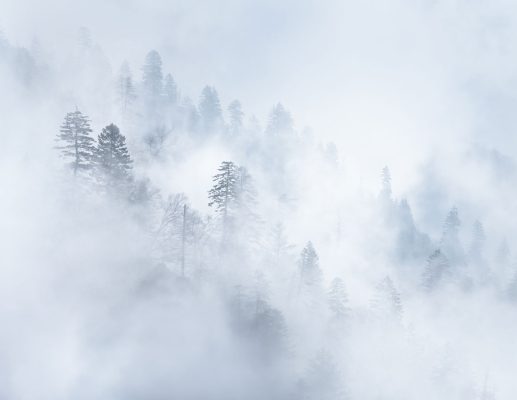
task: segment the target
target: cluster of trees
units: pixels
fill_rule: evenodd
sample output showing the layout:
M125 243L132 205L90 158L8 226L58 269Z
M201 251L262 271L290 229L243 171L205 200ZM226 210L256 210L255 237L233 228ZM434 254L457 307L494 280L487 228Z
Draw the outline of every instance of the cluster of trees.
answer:
M118 188L128 185L132 180L132 160L127 147L125 136L121 134L119 128L113 124L104 127L97 137L97 141L91 136L92 130L87 116L78 110L67 113L57 138L58 143L57 148L61 153L67 166L71 168L74 175L90 173L97 178L101 184L107 188Z
M207 216L193 208L184 194L173 194L159 201L143 218L153 222L147 224L155 246L149 252L150 263L167 271L182 282L198 288L205 284L221 285L233 332L245 343L246 348L260 364L267 367L294 357L297 321L313 318L324 333L322 337L330 343L342 340L354 325L366 324L370 330L385 332L392 329L400 333L406 323L402 295L397 287L396 270L391 276L384 276L373 285L366 319L362 309L351 307L345 277L329 276L325 265L321 265L314 242L308 241L296 256L281 224L260 215L261 194L252 175L245 166L225 159L214 172L211 186L207 191L207 203L213 212ZM260 129L255 119L245 125L241 103L235 99L228 105L226 122L217 91L209 86L203 88L198 106L180 93L172 74L163 74L161 56L152 50L145 58L141 83L136 83L126 62L121 69L117 82L117 102L126 131L134 133L142 131L151 156L156 156L169 135L187 135L201 143L222 136L228 148L239 142L240 159L253 160L258 155L263 164L268 164L266 176L276 183L270 186L280 199L288 190L287 162L301 147L290 115L280 103L274 106L265 130ZM465 291L493 283L494 279L485 251L486 239L482 223L475 221L470 247L465 251L460 238L460 221L458 209L453 207L446 217L441 237L436 241L416 227L408 200L394 200L389 169L385 167L381 174L381 190L378 197L379 222L390 235L387 258L395 267L410 265L418 281L418 290L424 295L452 287ZM109 193L122 193L128 198L137 199L139 191L147 191L134 177L133 161L124 136L114 123L104 127L95 140L88 116L78 110L67 113L57 137L57 148L74 177L89 176ZM347 399L347 390L339 364L323 343L307 359L307 367L293 387L294 398L313 399ZM318 149L335 169L338 158L336 146L329 144ZM517 298L517 276L506 285L510 297ZM509 262L508 246L499 253L500 262ZM155 222L153 213L160 214Z

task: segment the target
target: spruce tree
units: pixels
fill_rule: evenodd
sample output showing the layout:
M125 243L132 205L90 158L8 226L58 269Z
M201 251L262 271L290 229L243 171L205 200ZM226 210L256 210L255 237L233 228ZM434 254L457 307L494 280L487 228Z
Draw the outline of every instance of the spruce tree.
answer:
M292 132L293 128L293 122L292 118L290 114L284 107L281 103L275 105L270 113L268 124L266 129L266 133L273 135Z
M219 97L217 91L212 86L207 86L203 89L199 106L199 111L203 128L206 134L215 131L219 129L223 126L222 112Z
M164 92L165 100L168 105L173 105L177 104L178 100L178 91L177 86L171 74L167 74L164 81L164 89L163 87Z
M243 125L243 120L244 114L241 104L238 100L234 100L229 104L228 109L230 120L230 133L233 135L238 135L242 131Z
M329 309L331 313L331 319L334 321L343 321L348 317L349 313L348 302L348 298L345 287L344 282L341 278L335 278L331 283L330 288L328 294L328 301Z
M80 171L84 171L89 170L92 166L95 150L94 139L89 135L92 131L88 117L77 110L76 111L67 113L64 121L60 128L60 132L57 136L57 140L59 144L56 148L60 150L63 157L67 160L67 164L71 167L75 176Z
M209 190L209 201L208 205L215 208L218 213L222 215L224 221L227 219L230 213L235 207L236 200L238 195L237 189L238 169L235 163L228 161L223 161L218 169L219 173L213 177L214 186Z
M309 241L303 249L298 263L299 277L298 294L302 299L302 303L310 307L320 306L321 296L325 294L322 291L322 272L319 266L319 259L312 243Z
M149 100L157 100L160 96L162 92L163 86L162 61L160 56L158 52L152 49L146 56L144 64L142 68L143 74L143 86L145 95L147 96Z
M381 189L381 197L382 197L388 200L391 199L392 194L391 183L391 174L389 169L386 165L382 170L381 177L382 188Z
M136 99L136 91L134 86L133 79L128 63L124 62L121 67L118 79L117 86L117 98L120 108L120 110L123 116L126 116L131 109L131 107Z
M115 124L110 124L104 128L98 137L98 145L95 159L101 178L108 184L112 184L116 185L130 181L131 177L132 161L127 147L125 137L120 132L119 128Z
M403 310L400 295L396 289L390 277L386 276L375 288L375 294L372 300L371 305L374 314L381 320L392 322L400 322Z
M457 208L453 207L449 212L444 223L443 234L440 243L440 247L442 251L452 265L465 265L465 254L459 236L459 229L461 225Z
M422 285L426 291L431 291L435 289L445 281L451 277L451 272L449 262L447 258L441 251L440 249L436 249L429 257L427 261L427 264L422 277Z

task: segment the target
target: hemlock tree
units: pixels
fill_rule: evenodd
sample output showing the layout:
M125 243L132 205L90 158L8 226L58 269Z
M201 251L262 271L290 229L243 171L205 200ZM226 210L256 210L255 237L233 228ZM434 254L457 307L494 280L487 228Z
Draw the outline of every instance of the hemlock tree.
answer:
M117 99L120 107L121 113L124 117L131 109L131 107L136 99L136 91L134 86L133 79L128 63L124 62L121 67L117 84Z
M91 169L95 151L94 139L90 137L91 129L88 117L84 115L78 110L67 113L56 140L61 143L56 148L60 150L63 157L68 160L67 164L73 169L75 175L80 171L85 171Z
M322 278L322 272L319 266L319 259L312 243L309 241L303 249L301 253L298 265L299 273L299 278L298 295L305 299L305 301L310 307L315 306L320 302Z
M322 349L313 360L311 360L310 364L305 376L301 381L298 389L299 391L297 398L304 400L345 400L347 397L345 388L343 384L343 377L336 363L330 353Z
M386 276L376 287L374 296L371 303L371 307L374 313L379 319L391 322L400 322L403 310L400 295L396 289L390 277Z
M484 246L486 238L483 226L480 221L476 220L473 226L472 235L472 240L469 251L469 259L471 263L478 265L484 264Z
M229 130L232 135L238 135L242 131L243 125L243 119L244 115L241 104L238 100L234 100L229 104L228 109L230 119L230 123Z
M453 207L449 212L446 218L444 225L442 237L440 243L440 248L448 259L451 265L464 265L465 259L464 251L459 236L459 229L461 225L457 208Z
M382 170L381 177L382 188L380 193L381 197L387 200L391 200L392 193L391 184L391 174L389 169L386 165Z
M344 282L341 278L335 278L331 283L330 288L328 294L328 304L331 315L331 321L341 322L345 320L349 315L350 311L348 305L348 298L345 287Z
M110 124L104 128L98 137L98 145L95 160L101 180L107 185L113 185L117 186L121 184L128 183L131 179L132 160L126 145L125 138L120 132L119 128L115 124Z
M162 93L163 87L162 60L158 52L152 49L146 56L144 64L142 68L143 74L143 86L144 94L149 103L148 106L155 106Z
M293 128L293 122L292 118L290 114L284 107L281 103L275 105L270 113L269 120L266 130L266 133L274 135L279 134L292 132Z
M233 211L234 211L238 194L237 190L238 168L235 163L228 161L223 161L218 169L219 173L213 176L214 187L208 192L209 198L208 206L215 207L216 212L221 215L223 227L223 242L226 238L228 228L229 220Z
M166 75L164 82L164 88L163 86L165 100L168 105L173 105L177 104L178 100L178 91L177 86L171 74L170 73Z
M214 87L206 86L202 91L201 98L199 106L199 111L203 128L206 134L213 131L222 128L223 124L222 112L218 94Z
M443 254L440 249L436 249L429 257L427 261L427 264L422 277L422 285L426 291L431 291L435 289L447 279L451 277L450 265L448 260Z

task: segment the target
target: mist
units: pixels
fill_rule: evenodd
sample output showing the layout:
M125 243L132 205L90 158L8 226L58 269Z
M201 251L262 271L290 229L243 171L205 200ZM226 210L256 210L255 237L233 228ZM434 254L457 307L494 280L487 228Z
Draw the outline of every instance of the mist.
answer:
M276 399L280 400L427 399L513 399L517 324L516 149L517 7L509 1L310 1L75 1L52 0L45 2L0 0L0 187L0 395L0 399Z

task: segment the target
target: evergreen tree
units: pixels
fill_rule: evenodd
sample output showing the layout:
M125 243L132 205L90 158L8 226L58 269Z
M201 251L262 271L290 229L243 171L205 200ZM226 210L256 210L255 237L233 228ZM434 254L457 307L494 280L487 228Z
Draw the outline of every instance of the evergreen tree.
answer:
M331 283L330 288L328 294L328 301L329 309L331 313L331 319L334 321L344 321L348 316L350 311L348 305L348 298L345 287L344 282L341 278L334 278Z
M266 133L274 135L278 134L287 133L291 133L293 129L293 121L291 116L281 103L277 103L273 108L271 112L269 117L269 121L266 129Z
M94 139L89 135L92 131L88 117L84 115L78 110L67 113L64 121L61 127L60 132L57 136L57 140L59 144L56 148L60 150L63 157L68 160L67 164L71 167L75 175L80 171L89 170L92 166L95 150Z
M190 98L186 97L182 99L181 103L181 107L184 117L184 126L187 132L192 133L196 133L199 131L201 118L197 109Z
M120 130L116 125L111 124L102 129L98 137L98 144L96 152L96 161L99 173L105 184L112 185L116 185L130 181L131 177L132 161L126 145L125 137L120 134Z
M122 115L125 116L131 109L131 107L136 99L136 91L134 86L132 74L130 70L128 62L124 62L121 67L117 83L117 100L119 104Z
M469 258L470 262L476 265L484 264L484 244L486 239L484 230L483 226L480 221L476 220L473 226L472 239L469 251Z
M347 398L345 389L343 384L343 380L337 365L328 351L321 350L317 355L310 363L306 376L300 381L299 392L297 398L304 400L343 400Z
M425 290L430 291L435 289L447 279L451 277L451 272L449 263L446 257L442 253L440 249L436 249L428 258L426 267L423 274L422 280L422 284Z
M237 189L238 171L238 167L232 161L223 161L218 170L220 172L213 177L214 186L209 191L209 201L208 205L211 207L214 206L217 212L221 214L223 218L227 218L231 210L234 209L236 200L238 195Z
M179 96L177 86L171 74L167 74L164 81L164 93L165 99L167 104L172 105L173 105L177 104Z
M214 87L206 86L202 91L201 98L199 106L199 111L201 118L202 126L205 131L205 133L209 133L218 130L223 127L223 123L222 112L218 94Z
M233 232L234 222L238 193L237 183L238 179L238 167L232 161L223 161L218 170L220 172L213 177L214 184L208 193L209 199L208 205L215 208L216 212L220 215L222 224L222 243L224 244L228 241L229 235Z
M310 240L302 250L298 264L299 278L298 295L302 297L304 303L311 307L317 306L320 302L322 293L322 272L319 266L319 259L312 243Z
M382 178L381 183L382 181L381 196L382 198L391 200L392 193L391 184L391 174L389 169L386 165L382 170L381 176Z
M238 100L235 100L229 104L228 109L230 120L230 133L233 135L238 135L242 131L243 125L243 119L244 115L241 104Z
M157 101L162 94L163 86L162 61L161 57L157 51L153 50L146 55L144 64L142 68L143 74L143 85L144 93L148 101L152 103L155 107Z
M396 262L412 262L419 260L428 255L431 249L431 242L428 236L420 232L417 228L414 221L410 207L406 199L402 199L396 208L396 225L398 231L396 239L395 248Z
M386 276L376 287L374 296L371 303L372 309L376 316L382 320L393 322L399 322L402 316L403 311L400 296L393 283L390 277Z
M444 225L442 237L440 243L440 247L444 254L452 265L464 265L465 261L465 257L462 245L459 236L459 229L461 225L457 208L453 207L449 212L446 218Z

